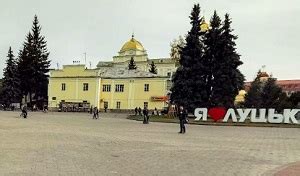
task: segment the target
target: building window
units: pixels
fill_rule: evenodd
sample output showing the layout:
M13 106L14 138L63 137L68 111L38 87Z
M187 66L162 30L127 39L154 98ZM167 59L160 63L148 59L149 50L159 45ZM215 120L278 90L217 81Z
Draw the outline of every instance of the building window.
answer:
M110 92L111 90L111 85L103 85L103 90L101 91L106 92Z
M147 92L149 91L149 84L144 84L144 91Z
M108 102L106 101L104 101L104 108L103 106L104 110L106 108L108 108Z
M117 84L115 87L115 92L124 92L124 85L122 84Z
M116 109L120 109L121 102L117 101L116 108Z
M144 107L147 107L148 109L148 102L144 102Z
M64 91L66 90L66 85L67 84L63 83L61 85L61 90Z
M52 97L52 100L56 100L56 97Z
M83 91L88 91L88 83L83 83Z

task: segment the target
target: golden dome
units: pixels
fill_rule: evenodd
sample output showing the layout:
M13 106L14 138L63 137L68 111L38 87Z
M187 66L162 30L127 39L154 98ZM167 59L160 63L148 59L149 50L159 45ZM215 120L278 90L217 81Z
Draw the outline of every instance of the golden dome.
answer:
M246 91L244 90L240 90L238 95L243 96L247 95L246 94Z
M120 51L121 52L131 50L138 50L143 51L145 50L141 43L138 41L134 39L134 35L132 35L132 38L123 45Z
M204 18L204 16L200 25L200 30L201 32L205 32L209 30L209 24L207 23L206 22Z

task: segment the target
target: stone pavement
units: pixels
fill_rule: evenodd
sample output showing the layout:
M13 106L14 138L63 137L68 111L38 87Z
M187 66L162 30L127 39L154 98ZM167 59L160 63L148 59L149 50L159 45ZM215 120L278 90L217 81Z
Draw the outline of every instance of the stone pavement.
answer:
M38 175L47 175L51 176L62 175L87 176L94 175L132 175L136 176L159 175L182 176L203 175L207 176L214 175L279 175L291 166L296 167L294 163L300 163L300 128L273 128L251 127L216 126L189 125L186 134L178 134L179 124L157 123L151 123L145 126L140 122L125 119L126 114L100 114L100 120L92 120L90 114L76 113L29 113L29 119L23 119L19 117L19 112L6 112L0 111L0 175L23 175L27 176ZM300 175L299 170L294 169L290 175Z

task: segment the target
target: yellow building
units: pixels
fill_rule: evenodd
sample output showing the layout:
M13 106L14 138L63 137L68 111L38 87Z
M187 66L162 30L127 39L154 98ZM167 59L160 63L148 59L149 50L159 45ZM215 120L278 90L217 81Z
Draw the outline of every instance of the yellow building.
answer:
M161 109L167 105L165 102L165 97L170 87L170 78L176 70L175 61L169 58L161 59L149 59L146 51L141 43L133 37L123 45L118 53L118 56L114 56L112 62L99 62L96 69L86 69L84 65L66 65L60 70L51 70L50 74L48 90L48 106L51 108L58 108L67 110L80 109L80 110L91 106L95 107L96 106L102 109L106 106L110 109L133 109L136 107L141 107L148 106L149 109ZM128 66L129 60L133 57L137 66L137 70L128 70ZM153 74L149 72L151 62L153 61L157 68L158 74Z
M160 98L166 96L168 85L168 77L162 76L139 70L129 70L124 68L104 69L86 69L84 65L66 65L60 70L51 70L50 73L48 92L49 101L48 104L49 108L55 109L66 109L66 111L81 110L87 110L90 106L103 108L106 106L110 109L119 109L123 110L128 109L133 109L136 107L142 107L146 106L150 109L155 109L153 108L161 109L166 106L164 99Z
M122 68L111 69L101 70L100 96L100 104L99 106L102 110L106 105L110 109L133 109L136 107L142 107L146 106L150 109L155 109L153 108L161 109L166 106L167 106L163 99L159 99L167 94L168 81L168 77L164 76L161 76L139 70L130 70Z
M100 79L97 74L97 70L86 69L84 65L66 65L60 70L51 70L50 75L48 87L48 106L51 108L59 108L60 103L64 103L70 106L75 104L82 107L84 103L88 103L92 105L96 105L98 104L99 86Z

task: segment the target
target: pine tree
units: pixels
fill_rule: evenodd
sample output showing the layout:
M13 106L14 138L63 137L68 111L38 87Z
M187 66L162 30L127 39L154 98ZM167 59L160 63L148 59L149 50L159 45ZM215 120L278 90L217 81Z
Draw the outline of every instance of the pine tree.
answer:
M131 59L128 65L128 69L131 70L137 69L135 62L133 57L131 57Z
M192 27L188 33L186 37L186 45L182 49L180 53L180 65L177 70L172 80L173 84L171 90L171 102L178 105L182 105L188 109L189 111L193 111L195 107L207 106L207 93L205 88L207 68L202 57L203 53L203 46L201 41L200 28L200 22L201 20L199 16L200 12L200 8L199 4L195 4L192 10L190 18Z
M8 107L11 103L17 102L19 101L18 99L20 96L19 83L19 79L17 73L17 67L11 47L10 47L8 51L7 59L6 63L6 67L4 70L4 75L1 95L3 103Z
M44 101L47 99L48 77L47 73L49 72L50 62L48 59L49 53L47 49L45 38L40 34L41 30L37 16L35 15L31 31L26 37L24 44L23 50L19 51L18 67L18 71L20 75L22 81L21 82L22 92L25 97L29 96L31 105L34 97L36 101L37 100Z
M263 84L258 77L251 83L250 89L245 96L245 100L244 105L246 108L261 108L262 106L262 101L263 101L261 96L263 85Z
M275 107L278 112L283 112L284 109L289 109L293 108L293 106L292 102L289 101L289 98L285 92L281 92L280 96L279 94L278 103L276 107Z
M295 92L291 94L288 101L291 103L292 107L290 108L300 108L300 92L298 91L299 92Z
M266 81L262 90L262 92L261 96L263 101L261 106L264 108L276 108L279 104L279 97L280 97L282 93L282 89L276 84L276 79L274 78L268 78L268 80Z
M207 32L205 40L206 47L205 56L207 62L210 63L211 72L208 77L207 90L211 90L211 94L210 99L212 106L222 106L227 108L234 107L234 102L235 98L238 94L239 90L243 88L244 81L244 77L238 68L239 66L243 64L240 60L240 55L236 52L235 43L237 36L233 35L231 27L231 21L228 14L226 14L224 22L222 26L220 24L221 20L220 19L215 11L210 23L211 23L211 29Z
M215 102L221 103L222 97L216 97L219 95L215 95L213 94L212 96L212 91L213 89L215 94L218 88L214 88L213 86L216 86L214 80L217 75L216 71L219 71L221 64L219 63L222 58L221 57L222 48L221 45L221 36L222 32L221 25L221 20L216 11L214 11L214 13L210 21L210 30L209 30L205 33L203 41L204 43L204 55L203 57L208 68L207 70L206 81L206 90L208 95L208 99L206 101L208 102L208 106L223 106ZM224 85L219 85L222 86Z
M23 49L19 51L18 56L17 64L18 66L18 73L21 81L20 82L20 87L22 94L25 98L25 102L27 103L27 96L29 96L29 101L31 105L32 103L32 96L35 90L35 85L36 87L34 75L35 77L34 62L32 55L32 47L33 49L32 42L33 38L30 31L26 37L26 40L23 45Z
M32 50L28 52L31 52L34 65L34 80L36 88L34 91L36 99L47 100L48 79L48 77L47 73L49 72L50 62L48 59L49 53L47 49L47 45L45 39L45 37L41 35L41 27L38 20L37 16L35 14L32 29L32 38L33 36L32 45Z
M3 91L3 82L2 84L3 80L1 78L0 81L0 104L3 104L2 89Z
M156 66L153 61L152 61L150 65L150 67L149 72L155 74L157 74L157 71Z

